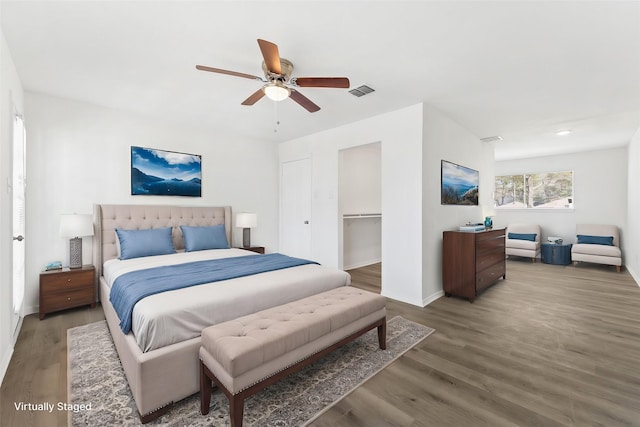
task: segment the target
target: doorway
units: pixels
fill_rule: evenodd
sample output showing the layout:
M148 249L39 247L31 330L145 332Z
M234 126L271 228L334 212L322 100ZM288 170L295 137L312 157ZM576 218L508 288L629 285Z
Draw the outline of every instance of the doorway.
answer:
M26 208L25 197L26 181L25 177L26 165L26 134L23 117L16 112L14 116L13 127L12 162L11 196L12 210L12 232L13 239L11 257L12 255L12 288L11 330L15 341L23 313L25 286L25 241L24 243Z
M341 253L342 269L349 270L376 264L382 263L382 219L381 170L381 143L377 142L341 150L339 154L339 199L342 224L342 249Z
M280 224L280 252L290 256L306 259L312 259L311 249L311 160L310 158L282 163L280 181L281 185Z

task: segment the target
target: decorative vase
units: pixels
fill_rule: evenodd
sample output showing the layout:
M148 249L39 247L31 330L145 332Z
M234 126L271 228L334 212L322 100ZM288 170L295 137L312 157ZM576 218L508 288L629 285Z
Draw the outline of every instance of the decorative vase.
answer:
M493 225L491 217L486 216L484 223L485 228L492 228L492 224Z

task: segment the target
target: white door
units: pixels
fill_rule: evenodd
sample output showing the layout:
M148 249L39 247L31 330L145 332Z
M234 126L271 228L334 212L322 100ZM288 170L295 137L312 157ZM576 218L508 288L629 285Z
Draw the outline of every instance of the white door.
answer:
M311 159L304 159L281 164L280 228L280 252L290 256L298 257L307 259L311 258Z
M25 230L25 144L26 138L24 124L22 117L16 113L14 120L13 129L13 153L11 186L12 194L12 230L13 234L12 257L13 268L12 279L12 313L11 318L12 334L16 333L23 313L25 280L25 244L24 240Z

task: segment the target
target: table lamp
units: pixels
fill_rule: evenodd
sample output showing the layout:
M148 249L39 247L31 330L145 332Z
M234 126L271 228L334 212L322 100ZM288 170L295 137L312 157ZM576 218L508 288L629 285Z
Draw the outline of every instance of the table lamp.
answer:
M62 214L60 220L60 236L63 237L70 238L69 243L70 247L69 268L78 268L82 267L82 237L94 235L93 228L92 216L87 214Z
M254 213L238 213L236 216L236 228L243 228L243 247L247 248L251 246L250 241L250 229L257 227L257 215Z

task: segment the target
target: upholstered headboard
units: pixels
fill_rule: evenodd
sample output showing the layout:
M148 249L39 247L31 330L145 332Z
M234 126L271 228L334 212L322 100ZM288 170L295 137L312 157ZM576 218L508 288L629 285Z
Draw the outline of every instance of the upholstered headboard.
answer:
M185 249L180 225L193 226L208 226L224 224L228 240L231 244L231 207L227 206L221 207L197 207L154 205L94 205L94 224L93 257L99 278L102 274L102 267L104 262L117 257L116 234L114 229L146 229L173 226L172 234L174 245L177 250Z

